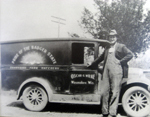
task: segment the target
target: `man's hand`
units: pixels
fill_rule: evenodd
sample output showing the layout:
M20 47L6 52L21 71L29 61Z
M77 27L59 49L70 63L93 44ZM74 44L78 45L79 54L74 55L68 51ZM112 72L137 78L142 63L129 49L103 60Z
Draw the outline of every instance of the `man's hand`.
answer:
M87 67L90 68L91 64L92 63L87 63Z

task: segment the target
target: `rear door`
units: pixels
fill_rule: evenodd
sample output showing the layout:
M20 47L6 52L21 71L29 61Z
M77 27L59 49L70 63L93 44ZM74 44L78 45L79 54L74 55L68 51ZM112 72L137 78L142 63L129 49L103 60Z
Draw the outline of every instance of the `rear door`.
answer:
M71 58L72 66L71 64L69 73L70 79L70 92L74 94L84 94L95 93L97 90L97 82L98 84L97 75L97 70L92 70L87 68L87 64L92 62L97 55L97 43L91 43L79 42L75 42L73 43L72 44L72 53Z

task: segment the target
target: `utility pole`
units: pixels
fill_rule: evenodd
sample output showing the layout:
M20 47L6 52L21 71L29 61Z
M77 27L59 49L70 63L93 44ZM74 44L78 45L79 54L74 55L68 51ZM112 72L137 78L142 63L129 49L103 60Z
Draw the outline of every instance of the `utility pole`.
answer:
M67 24L62 23L62 21L66 21L66 20L58 17L52 16L50 17L55 18L56 21L52 20L51 21L58 24L58 37L59 39L60 31L60 24L65 25Z

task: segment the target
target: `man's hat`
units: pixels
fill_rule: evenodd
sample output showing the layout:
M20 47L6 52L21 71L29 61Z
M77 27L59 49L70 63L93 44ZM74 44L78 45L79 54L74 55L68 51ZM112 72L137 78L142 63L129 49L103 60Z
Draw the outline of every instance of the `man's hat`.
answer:
M110 37L110 35L114 35L118 36L117 32L115 31L117 30L111 30L109 34Z

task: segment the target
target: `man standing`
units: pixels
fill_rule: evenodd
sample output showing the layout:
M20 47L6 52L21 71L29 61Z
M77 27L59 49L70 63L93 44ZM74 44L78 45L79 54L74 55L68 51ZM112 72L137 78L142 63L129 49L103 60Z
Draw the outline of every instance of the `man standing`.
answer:
M111 30L109 34L109 38L108 39L110 43L110 46L105 48L105 49L104 53L93 62L89 67L92 68L98 67L98 64L104 60L104 64L102 78L102 93L102 112L103 116L106 116L115 117L117 113L118 104L120 91L121 86L122 78L127 78L128 74L128 67L127 62L132 59L133 55L132 53L125 45L117 43L118 36L116 30Z

